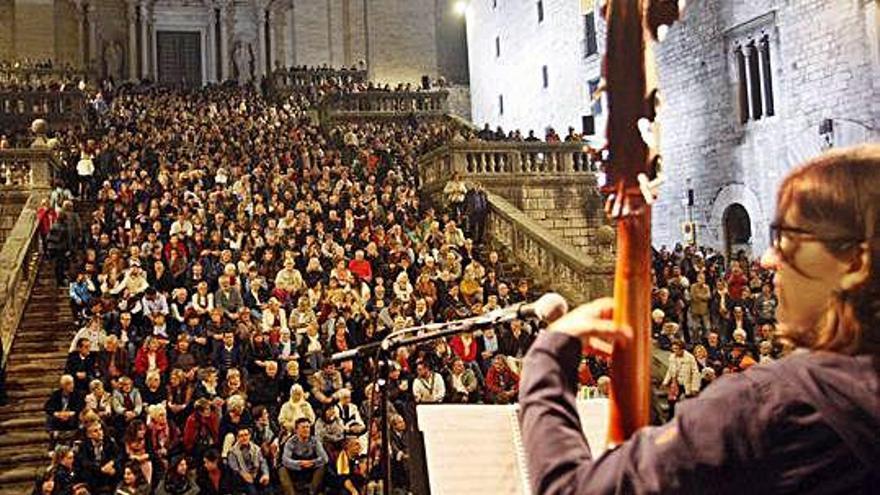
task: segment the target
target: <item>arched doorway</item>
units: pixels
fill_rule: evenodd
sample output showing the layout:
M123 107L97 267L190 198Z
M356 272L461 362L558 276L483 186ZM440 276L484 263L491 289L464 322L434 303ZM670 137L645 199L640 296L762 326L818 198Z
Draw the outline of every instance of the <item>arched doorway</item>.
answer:
M724 238L725 244L725 253L728 260L732 259L740 250L744 251L747 257L751 258L752 254L752 229L750 216L744 206L738 203L733 203L726 208L723 215Z

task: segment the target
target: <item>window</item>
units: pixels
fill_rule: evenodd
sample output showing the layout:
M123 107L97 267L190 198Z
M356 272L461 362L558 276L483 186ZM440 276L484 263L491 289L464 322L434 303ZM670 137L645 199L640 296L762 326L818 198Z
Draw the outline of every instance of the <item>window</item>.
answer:
M503 95L499 95L498 99L499 103L499 115L503 115L504 113L504 102Z
M501 52L500 45L500 36L496 36L495 41L495 48L496 58L500 56Z
M585 58L598 53L597 38L594 13L590 12L584 16L585 18L584 56Z
M545 64L542 68L542 73L543 87L548 89L549 81L548 68Z
M739 25L725 33L726 43L730 54L728 60L731 82L735 89L735 104L741 124L768 118L775 115L775 97L773 84L774 68L773 63L776 59L775 49L777 32L775 12L770 12Z
M738 95L738 103L741 123L775 115L773 87L771 49L770 36L764 35L758 39L749 39L734 47L734 59L736 68Z
M602 114L602 101L601 97L596 94L599 88L600 80L598 77L589 81L588 82L588 92L591 103L591 114L594 116L598 116Z
M539 23L543 21L544 17L544 15L543 0L538 0L537 5L538 21Z

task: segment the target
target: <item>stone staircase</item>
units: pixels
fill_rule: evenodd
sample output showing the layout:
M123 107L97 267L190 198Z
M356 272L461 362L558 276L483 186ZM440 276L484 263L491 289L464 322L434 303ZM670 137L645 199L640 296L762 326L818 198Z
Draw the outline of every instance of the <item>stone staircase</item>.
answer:
M8 495L29 493L36 475L49 464L48 452L49 438L45 428L44 403L57 384L64 367L69 343L75 332L74 320L68 302L66 290L55 285L51 262L41 263L35 284L16 335L8 361L6 384L8 403L0 407L0 495Z

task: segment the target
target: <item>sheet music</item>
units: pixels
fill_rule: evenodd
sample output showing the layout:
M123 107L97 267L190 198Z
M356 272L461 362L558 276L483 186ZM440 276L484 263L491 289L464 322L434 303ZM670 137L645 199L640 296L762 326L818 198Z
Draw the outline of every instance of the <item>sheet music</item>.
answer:
M525 454L522 449L517 416L518 405L420 405L417 409L419 426L424 434L426 458L431 495L455 495L479 493L530 495L529 484L525 474ZM577 407L583 430L589 442L594 457L598 457L605 449L608 425L608 399L592 399L578 402Z
M420 428L424 433L426 457L431 495L452 495L488 493L526 495L522 490L522 476L513 438L514 433L510 406L478 405L421 405L417 408Z

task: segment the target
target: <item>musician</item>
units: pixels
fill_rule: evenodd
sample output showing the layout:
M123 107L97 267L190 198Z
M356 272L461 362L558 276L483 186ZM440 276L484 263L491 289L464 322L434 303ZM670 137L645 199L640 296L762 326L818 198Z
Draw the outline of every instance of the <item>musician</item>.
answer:
M785 358L721 378L698 397L681 402L672 421L660 427L642 428L624 443L595 460L581 432L575 405L577 366L583 346L592 347L596 340L615 341L624 353L632 332L616 328L610 319L613 308L609 300L600 300L578 308L553 324L536 342L526 358L520 395L524 437L534 492L542 494L579 493L870 493L880 484L880 290L880 145L869 145L827 153L794 170L783 182L778 197L778 212L771 228L772 242L761 263L775 270L775 283L779 301L778 315L782 336L798 348Z

